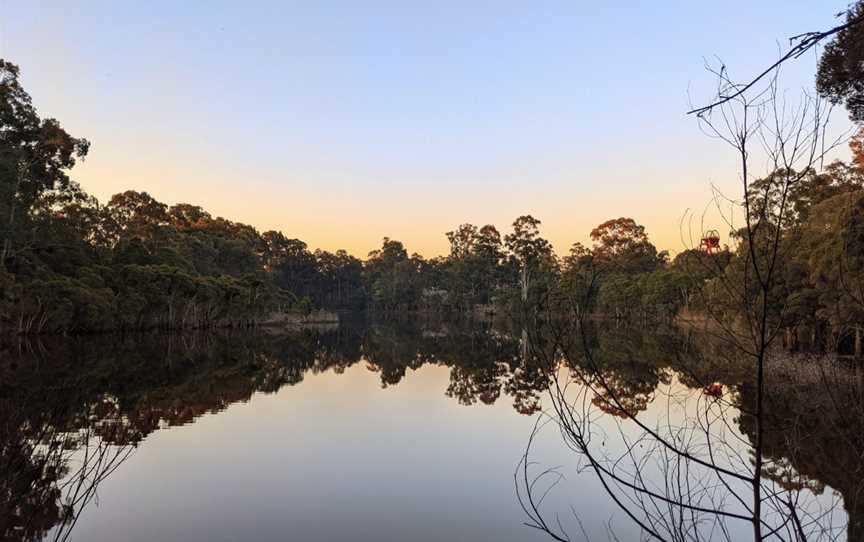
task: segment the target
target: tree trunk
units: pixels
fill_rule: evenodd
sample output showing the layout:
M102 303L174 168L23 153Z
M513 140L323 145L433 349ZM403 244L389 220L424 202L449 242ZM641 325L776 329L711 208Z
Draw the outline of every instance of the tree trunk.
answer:
M19 167L17 172L15 189L12 194L9 205L9 216L3 242L2 252L0 252L0 267L6 270L6 261L11 250L12 242L11 238L13 231L14 221L16 206L17 195L20 189L23 173Z
M861 328L858 326L855 327L854 344L854 355L856 359L861 357L862 345Z
M530 282L530 274L527 266L523 266L521 273L521 299L523 304L527 304Z

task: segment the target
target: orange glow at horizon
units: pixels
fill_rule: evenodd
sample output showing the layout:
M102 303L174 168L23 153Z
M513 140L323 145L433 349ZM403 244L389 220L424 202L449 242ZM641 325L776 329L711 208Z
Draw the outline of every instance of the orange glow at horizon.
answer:
M575 240L587 245L590 229L611 218L630 217L644 225L653 244L674 254L697 243L701 230L717 229L726 244L730 227L711 204L713 186L729 198L741 198L735 153L701 133L694 119L685 115L689 100L714 94L713 79L704 72L703 58L722 43L724 62L742 73L758 73L776 49L775 37L786 35L794 20L808 28L832 23L832 12L814 4L748 3L746 19L729 8L708 26L700 12L655 5L631 6L625 18L613 4L548 6L548 10L500 9L443 1L432 9L408 3L342 6L337 19L324 4L263 3L258 10L231 3L203 11L185 3L150 4L112 2L90 10L36 3L10 4L0 25L0 56L21 65L23 83L42 116L57 118L70 134L92 141L91 154L71 175L101 201L126 189L146 191L164 203L193 202L215 215L301 239L312 249L345 249L362 259L386 237L401 240L408 250L429 258L449 252L445 233L464 222L495 225L503 236L517 216L529 213L542 221L541 232L563 256ZM793 90L813 86L814 65L802 60L784 68L784 85ZM592 21L613 19L621 23L588 40L583 34L597 31ZM641 62L629 62L636 46L642 49ZM747 39L728 40L728 27ZM689 208L693 221L680 223Z
M364 191L347 183L330 182L330 186L342 184L340 190L323 191L318 187L328 182L322 176L310 182L274 180L267 172L229 170L204 166L190 167L189 163L164 161L158 165L143 160L129 171L129 155L123 152L108 157L95 140L90 156L73 170L73 177L89 192L105 203L113 194L127 190L145 191L166 204L189 203L201 206L214 215L251 225L260 231L275 229L306 242L311 251L317 248L330 251L344 249L356 257L365 258L370 251L379 248L384 237L402 241L408 250L429 258L449 254L449 247L445 233L466 222L478 225L492 224L504 235L510 231L510 224L520 215L531 214L542 221L541 234L551 242L558 256L564 256L575 241L590 247L589 232L606 219L628 216L645 226L650 239L658 248L674 254L698 244L700 230L718 229L725 244L729 229L712 203L708 182L691 182L682 194L669 193L682 188L681 184L647 195L639 193L628 197L617 194L583 193L579 182L558 181L552 193L536 192L530 182L512 187L513 191L492 190L484 197L463 190L464 199L454 201L451 193L436 190L427 182L418 186L392 187L374 192ZM684 206L684 193L693 206ZM691 209L689 222L681 219Z

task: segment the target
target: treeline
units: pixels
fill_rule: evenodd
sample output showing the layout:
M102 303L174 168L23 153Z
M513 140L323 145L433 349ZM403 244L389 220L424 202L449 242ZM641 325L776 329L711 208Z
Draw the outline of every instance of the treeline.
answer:
M777 189L790 172L779 171L749 185L754 201L765 202L748 210L760 225L754 238L747 239L744 230L729 232L730 246L694 247L671 258L651 243L643 226L626 217L606 221L590 231L591 247L575 242L566 255L558 256L540 231L541 222L528 214L517 218L503 236L495 226L464 224L447 233L449 255L429 259L410 252L401 242L388 238L363 261L342 250L333 253L315 249L278 231L258 232L254 227L211 215L203 208L189 204L165 205L144 192L127 191L116 195L103 205L68 177L76 162L88 155L89 142L69 135L55 119L41 119L21 86L16 65L0 60L0 281L0 330L21 333L62 332L255 325L282 311L365 310L389 316L420 311L457 314L494 312L532 317L565 312L628 319L672 319L684 308L731 313L757 302L758 291L741 291L751 245L771 238L772 219L780 207L792 209L782 218L781 282L769 315L796 343L799 329L807 328L811 341L840 340L852 330L857 334L864 316L864 247L861 137L852 141L853 164L835 163L819 173L803 171L790 194Z
M861 134L851 140L852 163L837 161L818 171L778 171L748 184L748 196L752 235L744 228L728 231L728 244L721 245L716 234L706 234L701 244L671 257L651 244L644 227L628 217L606 221L590 231L591 247L575 242L566 256L558 256L540 233L540 220L524 215L513 223L511 233L502 236L494 226L464 224L447 234L451 252L445 257L429 259L410 254L400 242L389 239L364 262L362 280L370 309L393 313L420 310L447 312L498 311L511 315L548 316L564 313L630 320L667 320L680 316L682 309L737 328L753 307L761 307L762 301L755 277L746 277L752 257L765 258L773 253L766 244L779 243L776 284L761 312L791 348L800 346L864 354L864 138ZM790 190L780 190L790 177L796 181Z
M362 307L359 260L344 253L309 252L304 243L275 232L259 233L251 226L212 216L200 207L184 204L169 207L145 193L130 191L115 195L105 205L85 193L69 176L70 169L89 152L89 142L69 135L55 119L41 119L20 83L18 66L0 59L0 307L0 331L27 333L250 325L269 318L274 312L288 310L307 311L311 306Z
M427 260L416 254L410 256L402 243L385 238L382 248L371 253L363 268L369 291L369 304L373 310L396 311L428 310L442 312L500 311L510 314L531 314L567 310L600 312L623 318L634 316L671 316L691 300L694 290L723 268L730 258L727 250L710 256L698 250L685 251L671 261L666 251L659 251L650 241L643 227L630 218L613 219L597 226L590 234L594 244L589 248L575 242L566 256L560 258L540 232L541 221L527 214L516 219L509 234L502 236L493 225L477 226L467 223L446 234L450 244L450 255Z
M789 347L806 346L862 354L861 327L864 323L864 166L860 134L852 139L853 160L851 164L835 162L820 172L795 172L779 170L750 184L750 201L758 202L749 209L754 229L749 237L743 229L735 233L736 249L723 273L707 285L703 295L705 310L733 314L743 306L760 307L763 301L754 284L756 280L746 280L750 258L768 258L770 245L778 240L777 265L778 275L766 305L761 309L770 324L776 327ZM797 179L789 190L780 190L789 178Z
M577 247L560 262L539 231L540 222L529 215L515 220L512 233L502 236L495 227L464 225L447 234L452 249L447 257L428 259L408 252L401 242L388 239L363 262L345 252L311 251L305 243L276 231L260 233L251 226L211 215L201 207L184 203L169 206L142 192L128 191L116 195L104 204L84 192L68 173L89 152L89 142L68 134L55 119L41 119L19 80L19 67L0 59L0 220L3 244L0 250L0 328L17 333L63 332L250 325L265 321L278 311L307 311L314 307L337 309L367 309L387 315L419 310L465 313L478 307L537 311L580 284L577 271L588 253ZM648 241L643 228L627 218L602 224L595 232L595 256L620 261L622 277L667 272L665 258ZM658 288L667 284L653 276L643 279L647 301L657 306L673 305L679 290L662 293ZM634 301L621 298L622 290L612 287L600 298L620 311L631 310Z
M185 204L167 206L145 193L129 191L113 196L105 206L86 194L74 183L40 194L20 216L16 235L5 258L0 283L4 294L0 308L5 325L21 332L198 327L253 324L284 310L307 311L314 306L362 308L361 262L341 250L334 254L322 251L309 252L303 242L273 231L259 233L253 227L212 216L201 207Z

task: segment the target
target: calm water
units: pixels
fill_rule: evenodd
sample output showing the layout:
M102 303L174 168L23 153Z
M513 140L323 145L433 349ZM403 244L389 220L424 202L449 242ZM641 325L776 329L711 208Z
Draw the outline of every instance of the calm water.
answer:
M26 343L4 351L0 369L2 464L0 527L8 540L152 541L329 540L549 540L545 535L522 524L527 519L517 501L514 474L541 408L548 407L546 392L548 366L524 350L525 335L511 329L439 323L420 325L352 325L287 334L263 333L83 338ZM670 369L684 357L695 357L692 337L613 330L597 339L598 354L621 392L650 424L685 414L671 413L669 397L699 397L702 391L692 375ZM530 458L541 466L558 466L566 478L551 491L543 505L560 517L575 540L637 539L636 532L553 427L545 427L535 441ZM845 522L844 504L857 517L848 495L860 489L860 449L841 450L821 436L811 451L799 445L790 457L815 503L840 502L836 514ZM699 366L725 382L731 396L738 375ZM614 415L596 421L603 432L618 427ZM746 441L746 422L733 430ZM772 454L784 458L779 436ZM825 445L832 447L833 460L824 460ZM732 536L749 531L732 525Z

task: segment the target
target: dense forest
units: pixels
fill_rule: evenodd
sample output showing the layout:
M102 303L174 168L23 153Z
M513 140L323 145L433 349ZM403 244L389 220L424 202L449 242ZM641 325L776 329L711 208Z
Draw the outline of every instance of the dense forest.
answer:
M591 247L575 242L566 254L557 254L541 233L541 221L529 215L518 217L504 235L493 225L463 224L446 233L450 254L430 259L410 252L400 241L385 237L381 247L361 260L343 251L311 250L305 242L278 231L259 232L252 226L214 216L195 204L166 205L144 192L129 190L100 203L70 177L73 167L90 152L89 141L69 135L55 118L41 118L21 83L17 65L0 59L0 230L3 240L0 256L0 329L7 333L40 333L255 325L281 312L308 312L314 308L367 311L388 316L420 311L460 314L504 313L535 318L545 313L574 312L628 320L671 319L686 311L733 311L755 293L730 290L746 270L750 252L746 236L731 228L722 247L719 233L672 257L652 244L643 226L630 217L608 220L590 231ZM837 161L818 171L796 172L799 181L781 203L778 185L790 173L780 171L749 184L756 200L792 209L784 219L778 304L769 308L772 318L790 331L806 328L812 339L821 343L857 334L864 317L864 142L860 132L850 141L852 156L848 163ZM846 103L853 121L861 121L861 63L856 60L863 32L856 26L839 34L825 50L817 77L818 92L836 103ZM750 207L746 212L770 222L774 209ZM849 16L860 14L860 5Z
M89 152L89 143L67 133L55 119L41 119L19 80L19 67L4 61L0 65L0 146L0 178L3 194L0 216L4 225L0 272L0 322L5 330L24 333L170 328L253 324L283 310L307 311L313 307L336 309L366 309L385 314L422 310L466 312L479 307L544 307L563 290L580 287L575 273L591 253L575 245L571 255L559 261L548 242L540 236L539 221L528 215L515 220L512 233L502 236L494 226L462 225L447 234L452 249L448 257L429 259L408 252L401 242L385 238L381 249L371 252L365 262L344 252L311 251L305 243L276 231L258 232L254 227L213 216L201 207L190 204L165 205L144 192L128 191L113 196L107 203L98 202L69 177L71 168ZM664 272L666 259L648 241L643 228L630 219L618 219L599 226L591 236L597 241L594 251L628 262L621 272L632 273Z

